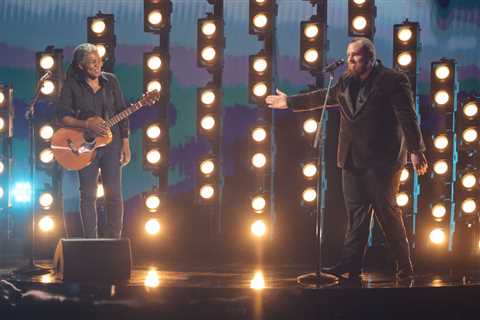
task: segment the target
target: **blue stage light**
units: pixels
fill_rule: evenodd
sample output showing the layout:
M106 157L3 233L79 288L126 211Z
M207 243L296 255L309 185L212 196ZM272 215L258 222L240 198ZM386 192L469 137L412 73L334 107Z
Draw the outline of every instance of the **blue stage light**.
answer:
M22 203L26 203L31 201L32 191L31 184L27 182L17 182L14 187L13 193L15 201L15 202Z

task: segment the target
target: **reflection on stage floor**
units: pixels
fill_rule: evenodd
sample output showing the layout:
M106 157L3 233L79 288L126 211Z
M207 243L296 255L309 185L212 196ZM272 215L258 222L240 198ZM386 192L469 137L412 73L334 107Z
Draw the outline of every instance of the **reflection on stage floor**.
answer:
M29 315L32 311L47 314L54 309L65 315L69 313L85 316L103 314L105 319L115 314L117 318L154 318L154 314L161 313L167 318L252 319L270 318L281 319L308 319L323 316L327 319L348 318L356 319L359 314L370 319L391 319L398 315L410 318L424 314L446 316L479 309L477 299L480 293L480 273L471 273L459 275L437 274L418 274L412 280L396 281L388 272L365 272L359 281L341 281L334 287L301 286L297 281L297 276L312 271L310 267L303 265L266 266L262 268L234 264L213 267L199 266L166 266L145 264L134 267L129 283L111 284L85 283L65 283L52 272L42 275L12 274L12 269L2 269L0 311ZM303 315L297 318L299 312Z

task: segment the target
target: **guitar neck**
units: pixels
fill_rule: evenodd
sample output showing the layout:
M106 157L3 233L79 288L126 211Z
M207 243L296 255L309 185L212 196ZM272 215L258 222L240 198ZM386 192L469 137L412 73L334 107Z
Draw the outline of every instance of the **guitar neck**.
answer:
M119 113L115 115L107 121L106 122L107 127L110 128L116 124L129 116L133 113L140 109L143 105L139 102L136 102L128 108Z

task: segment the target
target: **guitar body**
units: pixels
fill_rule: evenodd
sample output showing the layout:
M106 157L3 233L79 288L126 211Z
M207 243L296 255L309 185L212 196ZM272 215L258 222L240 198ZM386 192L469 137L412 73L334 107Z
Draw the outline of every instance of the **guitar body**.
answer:
M108 144L112 141L112 135L91 137L84 130L75 128L59 128L54 134L51 141L51 148L56 161L64 168L68 170L81 170L90 164L95 157L96 152L95 149L102 147Z

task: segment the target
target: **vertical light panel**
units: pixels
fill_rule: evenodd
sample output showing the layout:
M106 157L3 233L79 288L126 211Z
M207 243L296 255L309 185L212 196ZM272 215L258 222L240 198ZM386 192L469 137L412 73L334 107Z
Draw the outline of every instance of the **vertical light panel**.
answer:
M274 91L273 82L276 53L276 18L278 11L277 1L273 0L249 0L249 34L256 36L262 47L257 53L249 56L248 100L257 106L257 120L252 126L249 144L249 155L250 166L254 176L250 198L248 221L250 225L250 232L254 238L261 239L268 234L273 235L273 223L275 219L274 198L274 174L275 170L274 137L274 116L272 111L266 107L265 98Z
M375 19L377 14L377 10L375 4L375 0L348 0L348 36L353 37L366 37L373 40L376 30L375 25Z
M427 175L421 178L421 195L419 203L419 209L416 240L416 247L418 247L417 258L427 259L430 263L434 262L439 266L448 263L448 257L452 247L452 238L455 228L455 208L458 204L455 198L454 187L457 176L457 162L458 158L456 140L457 131L455 119L457 110L456 101L457 97L456 76L456 64L454 60L442 58L442 60L431 62L431 86L430 91L432 114L437 118L437 124L430 136L426 137L425 141L427 149L426 154L429 161L430 169Z
M170 45L171 17L173 6L171 0L144 0L144 32L154 34L158 40L158 44L151 51L143 53L143 92L159 91L160 99L153 105L149 107L154 110L153 115L145 124L142 131L142 159L143 169L152 173L157 179L157 183L149 190L143 193L142 219L139 225L143 234L148 238L154 238L163 235L166 224L166 214L169 210L168 195L168 181L170 150L169 121L168 109L170 102L171 71L170 64Z
M52 45L48 45L44 51L36 52L36 75L37 81L44 80L40 83L40 97L44 100L51 101L55 101L59 96L62 88L64 76L63 67L63 49L57 49Z
M210 219L210 226L215 226L215 230L209 230L210 233L221 233L223 228L223 174L222 167L223 157L222 152L223 123L222 119L223 111L223 82L224 52L226 44L224 29L223 0L208 0L209 4L213 5L212 12L208 12L206 16L197 20L197 66L206 70L211 76L211 80L202 87L197 88L197 133L200 139L205 141L207 151L200 158L196 170L196 197L197 201L207 213Z
M407 76L411 84L413 100L415 104L415 110L419 119L419 104L416 87L418 68L418 58L421 46L420 43L420 25L416 22L412 22L407 19L401 23L393 25L393 67ZM418 212L418 201L420 188L418 181L418 176L410 163L401 172L399 192L396 198L397 205L402 209L407 230L407 234L411 237L410 241L415 248L416 219Z
M96 45L99 54L103 62L102 70L108 72L113 72L115 63L116 36L115 33L115 22L113 14L105 14L99 11L96 16L87 17L87 42Z
M12 206L11 197L12 173L12 166L13 162L12 153L13 127L13 119L14 115L13 102L13 89L11 86L7 86L0 83L0 139L1 143L0 166L0 209L5 210Z
M480 251L479 222L479 206L480 190L479 186L480 172L480 146L478 142L479 121L480 95L476 93L465 94L464 92L456 115L457 133L458 161L456 174L455 187L455 230L452 247L455 259L455 264L460 267L466 269L475 266Z

